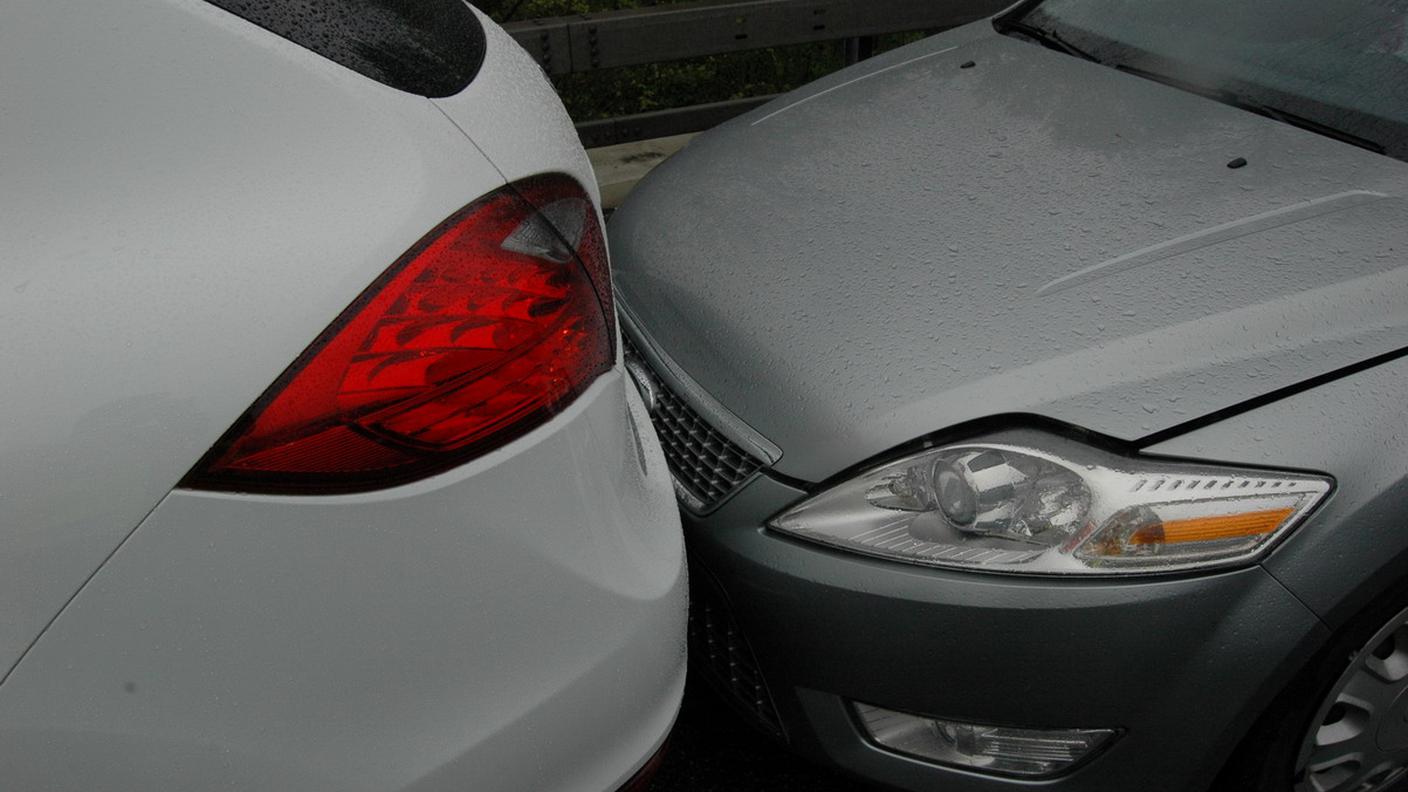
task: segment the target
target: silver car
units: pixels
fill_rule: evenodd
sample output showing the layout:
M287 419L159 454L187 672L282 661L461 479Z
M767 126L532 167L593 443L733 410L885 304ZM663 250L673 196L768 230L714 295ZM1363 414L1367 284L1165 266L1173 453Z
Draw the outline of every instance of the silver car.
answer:
M282 2L271 0L51 0L0 5L0 628L0 789L18 792L393 792L612 792L639 788L677 713L684 679L685 589L683 545L661 449L621 365L595 181L570 122L540 69L504 32L459 0Z
M610 236L632 370L646 395L673 469L694 567L695 665L760 727L801 752L902 790L1050 790L1382 790L1401 781L1408 766L1408 240L1408 6L1396 1L1046 0L904 47L812 84L703 136L652 174L611 221Z

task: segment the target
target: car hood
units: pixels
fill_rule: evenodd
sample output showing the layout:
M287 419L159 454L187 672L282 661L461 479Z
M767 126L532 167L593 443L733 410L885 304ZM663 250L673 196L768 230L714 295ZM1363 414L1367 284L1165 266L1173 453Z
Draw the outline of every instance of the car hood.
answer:
M976 419L1006 414L1043 416L1130 441L1408 345L1408 231L1401 197L1408 188L1408 165L1154 82L997 34L983 22L892 52L790 95L701 137L641 184L610 224L617 289L646 333L695 383L782 450L778 472L813 482L917 437Z

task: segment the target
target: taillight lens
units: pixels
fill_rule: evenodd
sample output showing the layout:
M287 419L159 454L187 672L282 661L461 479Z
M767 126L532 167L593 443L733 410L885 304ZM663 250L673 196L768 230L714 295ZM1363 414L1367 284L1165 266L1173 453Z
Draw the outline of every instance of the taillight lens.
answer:
M239 491L325 493L377 489L438 473L517 438L557 413L614 363L614 330L606 252L594 205L579 185L567 176L553 175L524 180L482 198L452 216L408 251L350 306L243 416L182 482L184 487Z
M663 764L669 745L669 737L661 746L618 792L648 792L656 775Z

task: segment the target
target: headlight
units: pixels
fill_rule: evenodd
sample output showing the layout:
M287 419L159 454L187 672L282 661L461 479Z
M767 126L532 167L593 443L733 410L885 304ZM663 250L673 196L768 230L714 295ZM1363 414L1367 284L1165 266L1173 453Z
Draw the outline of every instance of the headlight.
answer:
M919 564L1033 574L1130 574L1232 565L1252 560L1302 520L1331 490L1331 480L1316 476L1219 467L1126 457L1048 435L1028 431L996 438L997 442L960 443L929 450L883 465L817 495L776 517L769 525L778 531L851 551Z

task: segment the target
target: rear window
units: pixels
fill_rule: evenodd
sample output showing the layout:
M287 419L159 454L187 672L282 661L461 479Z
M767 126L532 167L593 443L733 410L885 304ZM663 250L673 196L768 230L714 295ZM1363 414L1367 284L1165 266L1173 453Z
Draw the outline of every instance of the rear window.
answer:
M207 0L213 4L376 81L400 90L430 97L443 97L459 93L475 76L484 58L485 36L477 17L463 0Z

